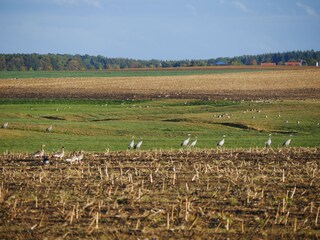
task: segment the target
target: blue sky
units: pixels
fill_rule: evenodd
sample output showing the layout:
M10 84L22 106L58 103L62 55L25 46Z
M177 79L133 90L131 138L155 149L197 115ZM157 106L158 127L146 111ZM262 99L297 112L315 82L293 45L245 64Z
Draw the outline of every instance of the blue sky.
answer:
M59 53L100 55L110 57L122 57L140 59L180 60L185 59L204 59L296 50L320 50L320 0L0 0L0 53Z

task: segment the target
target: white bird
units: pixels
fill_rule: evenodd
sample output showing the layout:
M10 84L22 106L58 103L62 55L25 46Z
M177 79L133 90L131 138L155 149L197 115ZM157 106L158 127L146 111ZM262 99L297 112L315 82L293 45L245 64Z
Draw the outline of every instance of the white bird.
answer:
M8 126L9 125L8 122L5 122L2 126L3 129L6 129Z
M134 149L139 149L141 146L143 142L142 138L139 139L141 140L137 141L139 142L134 145Z
M63 146L61 152L57 152L52 155L52 157L62 159L64 157L65 153L64 147Z
M48 128L46 128L47 133L48 132L51 132L53 127L52 126L51 124Z
M265 143L265 147L268 147L266 148L271 147L272 140L271 139L271 134L269 134L269 138L268 139Z
M187 146L190 140L190 138L191 134L188 134L186 139L181 143L182 148L183 147Z
M290 145L291 141L291 139L292 135L291 134L289 139L288 139L284 142L283 142L282 146L287 147Z
M220 147L224 145L225 141L225 135L223 135L223 139L218 142L217 145L218 146Z
M33 157L38 157L42 158L44 155L44 149L45 145L41 145L41 150L38 151L33 154Z
M75 155L72 156L72 157L65 160L66 162L70 162L71 163L77 161L78 161L78 157Z
M132 136L132 139L128 146L128 149L133 149L135 145L134 140L134 136Z
M84 156L84 152L82 150L78 153L80 154L75 156L77 156L77 161L81 161L82 160Z
M195 137L195 140L190 143L189 147L194 147L196 145L197 141L197 137Z

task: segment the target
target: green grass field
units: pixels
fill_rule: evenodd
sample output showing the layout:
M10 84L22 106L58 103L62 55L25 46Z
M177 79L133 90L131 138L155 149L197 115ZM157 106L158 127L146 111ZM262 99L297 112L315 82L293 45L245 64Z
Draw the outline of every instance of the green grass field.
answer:
M81 149L87 152L102 152L106 150L126 150L132 135L137 141L141 136L144 142L141 149L145 150L154 149L178 149L188 133L191 133L191 140L198 136L197 148L216 148L216 143L226 134L225 148L240 148L263 147L269 133L272 133L272 146L277 147L292 134L292 146L313 147L320 145L320 127L318 123L320 119L320 100L299 101L243 102L220 101L180 100L165 99L155 100L129 100L125 101L117 100L41 100L1 99L0 104L0 123L9 122L9 128L0 130L0 152L26 152L31 153L39 149L41 144L45 144L47 152L55 151L65 146L67 153ZM50 125L54 126L52 132L45 132L46 128Z
M191 69L193 68L183 69L163 69L131 70L133 69L125 70L103 70L81 71L0 71L0 79L15 78L55 78L78 77L121 77L154 76L181 76L194 75L217 74L246 72L269 71L273 69L265 68L252 68L238 68L199 68Z

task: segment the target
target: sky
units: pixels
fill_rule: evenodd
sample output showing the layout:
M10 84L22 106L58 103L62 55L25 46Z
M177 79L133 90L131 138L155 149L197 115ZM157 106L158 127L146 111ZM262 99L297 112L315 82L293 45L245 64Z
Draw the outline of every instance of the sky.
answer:
M153 59L166 60L205 59L302 50L320 50L320 0L0 0L0 53L78 54L101 55L107 57L118 57L149 60Z

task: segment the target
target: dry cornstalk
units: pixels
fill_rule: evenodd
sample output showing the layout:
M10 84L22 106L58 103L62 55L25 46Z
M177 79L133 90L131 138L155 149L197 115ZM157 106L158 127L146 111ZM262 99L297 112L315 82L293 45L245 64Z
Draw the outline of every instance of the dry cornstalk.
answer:
M188 207L188 197L186 197L185 204L185 220L187 223L188 219L189 212Z
M315 221L315 225L317 228L319 215L320 209L320 207L318 207Z

